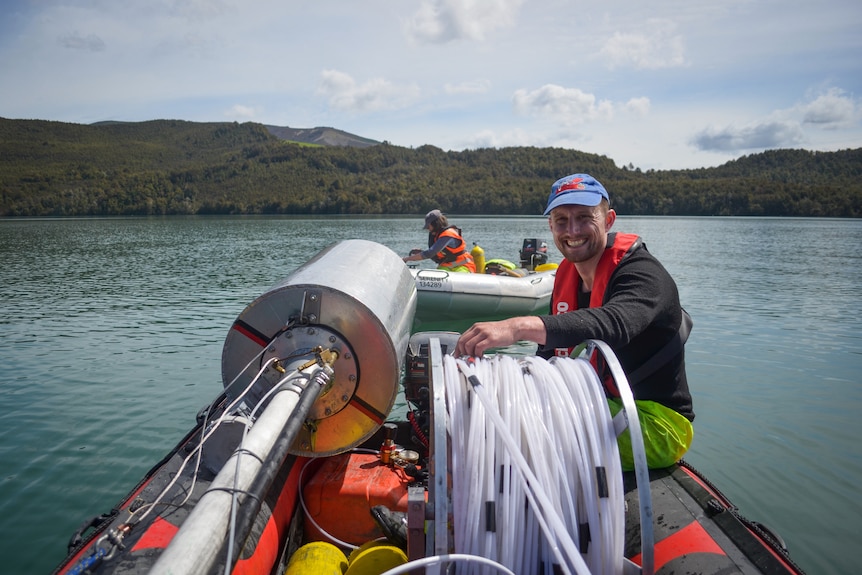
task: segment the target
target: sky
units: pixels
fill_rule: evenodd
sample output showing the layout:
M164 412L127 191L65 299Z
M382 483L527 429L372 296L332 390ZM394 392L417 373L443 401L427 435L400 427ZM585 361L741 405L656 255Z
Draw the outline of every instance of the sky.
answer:
M862 0L312 0L4 0L0 9L0 117L81 123L175 119L199 122L253 122L295 128L330 127L406 148L430 145L447 150L518 146L559 147L607 156L618 165L657 170L711 167L763 150L786 148L828 151L862 147Z

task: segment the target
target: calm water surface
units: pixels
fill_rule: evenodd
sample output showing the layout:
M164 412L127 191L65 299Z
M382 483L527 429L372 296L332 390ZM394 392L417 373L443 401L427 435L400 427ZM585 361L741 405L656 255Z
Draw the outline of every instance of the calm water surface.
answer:
M402 254L425 243L421 218L340 218L312 219L236 217L232 218L0 220L0 556L6 573L48 573L64 557L67 540L84 519L109 510L192 425L195 413L221 389L220 350L231 323L248 304L329 243L350 237L375 240ZM796 562L811 574L858 573L858 534L862 525L862 453L858 412L862 403L862 313L859 296L862 283L862 256L852 247L862 245L862 221L806 219L623 218L617 220L616 229L639 233L677 280L682 300L696 322L687 349L689 378L695 401L695 442L686 459L704 472L750 518L771 527L784 537ZM479 241L488 256L515 260L523 237L551 238L544 218L453 218L469 242Z

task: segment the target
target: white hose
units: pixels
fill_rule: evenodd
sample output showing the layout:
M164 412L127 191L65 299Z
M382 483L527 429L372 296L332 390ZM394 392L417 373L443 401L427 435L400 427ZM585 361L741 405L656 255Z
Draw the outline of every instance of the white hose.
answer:
M475 563L490 567L507 575L516 575L515 573L499 563L486 558L474 555L458 554L447 554L449 555L431 556L411 561L393 568L384 572L382 575L401 575L412 571L421 567L432 566L448 563L462 562L467 563Z
M468 362L446 355L443 359L451 458L454 547L456 553L482 557L518 573L535 572L540 564L549 575L557 568L564 573L619 575L623 571L624 543L624 490L615 433L601 382L588 362L582 359L559 358L549 361L534 357L516 359L506 355L472 359ZM457 573L487 573L488 566L471 562ZM578 543L581 529L588 528L591 537L583 556Z

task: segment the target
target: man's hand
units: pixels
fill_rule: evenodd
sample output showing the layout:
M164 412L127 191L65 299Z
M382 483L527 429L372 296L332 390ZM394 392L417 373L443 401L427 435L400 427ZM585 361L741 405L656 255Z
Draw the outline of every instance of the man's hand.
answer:
M475 324L462 334L457 343L454 354L456 356L483 356L488 349L508 346L523 340L544 344L546 337L544 324L537 316L523 316L492 322L480 322Z

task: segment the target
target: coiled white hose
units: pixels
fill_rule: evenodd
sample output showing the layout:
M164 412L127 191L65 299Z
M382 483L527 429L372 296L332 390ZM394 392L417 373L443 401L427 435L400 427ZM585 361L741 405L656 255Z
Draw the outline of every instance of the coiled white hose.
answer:
M518 573L553 573L555 564L564 573L621 574L623 569L625 517L621 468L614 429L601 383L591 365L583 359L557 358L550 361L535 357L521 358L499 355L465 361L444 355L443 362L451 456L454 539L455 553L482 556ZM457 572L470 574L490 572L487 565L469 563Z

